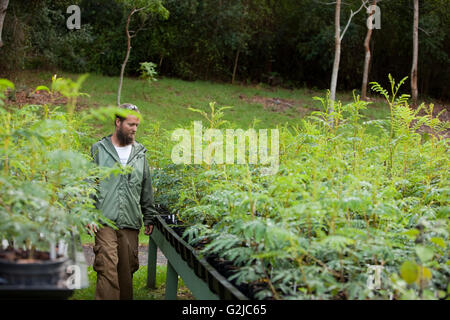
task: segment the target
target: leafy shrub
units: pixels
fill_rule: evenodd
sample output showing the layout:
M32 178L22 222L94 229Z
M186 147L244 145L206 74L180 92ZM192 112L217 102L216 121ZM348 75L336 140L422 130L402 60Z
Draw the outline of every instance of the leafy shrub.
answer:
M447 139L438 133L449 126L432 117L432 113L422 116L408 105L406 96L395 97L400 86L390 77L393 92L392 96L377 84L372 87L385 96L391 110L391 118L365 122L359 110L367 109L368 103L355 98L354 102L347 105L337 104L332 114L327 110L315 112L299 127L280 126L280 167L278 173L272 176L262 175L260 165L170 165L155 171L156 201L170 207L186 227L185 235L192 244L202 243L204 255L215 255L233 262L236 270L229 280L255 285L265 284L253 297L259 299L434 299L448 297L450 273L449 257L448 201L449 197ZM371 284L370 266L382 266L380 287L374 289ZM326 99L318 98L326 108L329 104ZM420 126L431 133L419 130Z
M68 240L73 233L83 232L88 224L110 223L93 205L95 191L94 180L121 171L117 168L106 169L95 166L88 155L80 151L84 138L81 132L86 129L85 124L88 114L73 115L76 99L80 94L79 89L85 76L80 77L77 82L67 79L58 78L54 75L51 89L41 86L36 89L50 91L52 95L58 91L68 99L67 113L59 107L32 105L7 110L0 107L0 239L7 239L13 248L25 248L32 257L34 250L46 251L60 240ZM0 80L0 92L13 85L8 81Z

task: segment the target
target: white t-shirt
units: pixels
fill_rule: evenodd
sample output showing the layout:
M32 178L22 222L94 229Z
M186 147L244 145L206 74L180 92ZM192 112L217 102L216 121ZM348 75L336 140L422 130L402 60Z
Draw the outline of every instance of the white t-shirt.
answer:
M126 165L130 155L132 147L131 143L130 145L124 147L120 147L114 146L119 156L120 161L122 165Z

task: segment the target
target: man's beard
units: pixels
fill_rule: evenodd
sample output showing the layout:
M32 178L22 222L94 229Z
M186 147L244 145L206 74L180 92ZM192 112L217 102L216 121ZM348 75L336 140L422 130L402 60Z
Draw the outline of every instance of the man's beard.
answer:
M132 144L134 140L134 138L132 135L128 135L128 136L123 132L121 127L120 126L117 132L117 137L119 141L122 146L126 146Z

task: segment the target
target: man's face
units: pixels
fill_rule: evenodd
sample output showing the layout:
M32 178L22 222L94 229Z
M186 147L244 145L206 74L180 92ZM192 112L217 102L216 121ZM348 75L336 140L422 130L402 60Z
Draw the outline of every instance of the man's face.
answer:
M121 122L119 119L116 119L116 126L117 136L122 145L128 145L134 142L138 126L140 122L139 118L135 116L131 115L129 115L126 119Z

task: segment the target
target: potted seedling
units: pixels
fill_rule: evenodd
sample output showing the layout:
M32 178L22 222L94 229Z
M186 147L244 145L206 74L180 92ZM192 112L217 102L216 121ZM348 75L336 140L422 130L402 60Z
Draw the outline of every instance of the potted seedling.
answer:
M76 260L76 244L77 235L85 231L87 225L93 224L98 226L102 223L112 224L94 207L95 180L109 174L116 173L117 168L109 169L99 168L94 165L88 155L79 151L80 137L79 128L83 124L72 116L76 103L76 99L70 99L69 113L59 111L58 107L42 106L28 106L7 111L0 106L0 242L0 293L8 295L12 292L27 292L26 296L30 296L29 292L39 292L60 291L67 295L67 270ZM79 90L78 83L54 77L52 89L57 87L61 93L72 98L76 96L72 89ZM0 92L13 84L6 82L0 82Z

